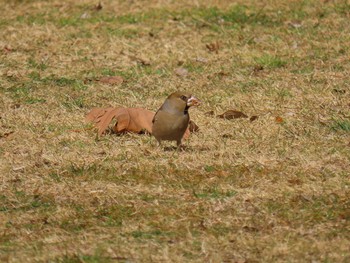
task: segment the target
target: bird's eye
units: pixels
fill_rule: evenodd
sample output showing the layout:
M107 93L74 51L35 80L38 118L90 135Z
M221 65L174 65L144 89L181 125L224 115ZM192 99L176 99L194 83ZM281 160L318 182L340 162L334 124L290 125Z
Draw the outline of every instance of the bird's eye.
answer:
M180 98L185 101L187 100L187 97L183 95L180 97Z

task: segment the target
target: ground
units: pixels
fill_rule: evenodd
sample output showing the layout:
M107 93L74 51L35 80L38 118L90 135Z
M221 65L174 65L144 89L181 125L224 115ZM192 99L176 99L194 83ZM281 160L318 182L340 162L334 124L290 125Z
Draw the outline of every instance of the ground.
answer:
M216 1L212 0L196 1L111 1L59 1L3 1L0 31L0 262L350 262L350 94L349 81L350 5L345 1ZM176 90L186 90L201 99L203 105L190 110L191 119L200 127L199 132L191 134L183 151L175 151L170 143L158 148L155 139L148 135L130 134L97 136L93 126L83 120L92 107L142 107L156 112L166 96ZM230 109L241 111L250 117L227 120L216 116ZM103 76L121 76L125 82L112 85L99 81Z

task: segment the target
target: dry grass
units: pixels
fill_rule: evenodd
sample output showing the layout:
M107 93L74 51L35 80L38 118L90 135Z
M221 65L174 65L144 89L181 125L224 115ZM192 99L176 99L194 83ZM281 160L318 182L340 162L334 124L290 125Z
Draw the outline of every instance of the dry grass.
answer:
M18 1L3 2L0 28L0 262L8 262L251 262L350 262L350 180L350 120L349 79L350 7L345 1L235 1L119 1L105 0L101 11L92 10L95 1ZM155 140L146 135L107 135L99 139L89 124L84 123L84 116L92 107L123 106L141 107L156 110L168 94L177 89L189 90L202 99L204 105L191 111L191 117L200 127L200 133L193 135L187 143L187 150L179 153L155 147ZM257 120L240 119L229 121L205 115L211 109L218 115L228 109L240 110L250 116L259 115ZM103 85L93 80L106 75L122 75L127 82L116 86ZM173 72L180 66L189 70L189 76L179 77ZM149 61L151 65L143 65L140 60ZM220 48L215 52L216 41Z

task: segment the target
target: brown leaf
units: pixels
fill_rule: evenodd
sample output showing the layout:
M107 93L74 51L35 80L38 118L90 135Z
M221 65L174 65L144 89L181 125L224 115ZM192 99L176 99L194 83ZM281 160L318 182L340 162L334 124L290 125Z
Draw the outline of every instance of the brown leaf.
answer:
M9 137L11 135L15 132L13 131L8 131L10 132L6 132L2 134L0 134L0 139Z
M261 71L264 70L264 67L260 65L255 65L253 69L253 74L256 74Z
M196 62L205 63L203 64L208 63L208 59L207 59L203 57L197 57L196 60Z
M92 7L92 10L98 11L102 9L103 7L101 2L98 3L98 4Z
M345 94L346 92L346 90L344 89L335 89L337 88L333 89L333 92L341 94Z
M283 123L284 121L282 117L278 116L275 118L275 121L278 123Z
M253 115L255 116L251 116L250 119L251 122L256 120L260 117Z
M188 128L190 132L198 132L199 130L198 124L197 126L196 123L191 120L190 119Z
M226 112L222 114L217 116L217 117L230 120L230 119L243 118L248 118L248 116L242 112L234 110L230 110L226 111Z
M116 133L130 132L139 133L146 129L150 134L152 130L152 121L154 113L148 110L141 108L124 108L122 107L118 108L109 108L93 108L87 115L85 120L93 122L98 129L98 134L101 135L106 130L113 119L115 118L117 121L113 129Z
M4 46L3 51L6 53L12 52L14 50L12 48L8 46Z
M108 126L112 120L116 115L117 112L119 108L115 108L109 107L111 108L93 108L86 116L86 121L94 122L95 125L98 130L98 134L101 135L108 127Z
M133 55L129 55L130 60L131 59L140 65L144 66L148 66L152 64L151 63L148 59L142 57L138 57Z
M111 107L109 108L93 108L86 116L86 121L93 122L98 130L98 134L101 135L104 133L114 118L116 119L116 123L113 128L114 132L118 133L131 132L136 133L140 133L145 130L151 134L152 132L152 121L155 113L146 109L140 108L122 108L124 107L116 108ZM189 125L183 137L185 140L189 137L191 132L197 132L200 128L192 121L190 121Z
M210 111L209 111L205 113L203 113L207 116L213 116L214 115L214 111L212 110Z
M224 71L220 71L220 72L214 74L220 78L226 77L229 76L229 73Z
M100 82L104 84L112 85L116 85L121 84L125 81L124 80L121 76L106 76L101 78L100 77L99 82Z
M180 67L180 68L175 69L175 74L182 77L186 77L188 74L188 70L185 68Z
M147 66L151 65L151 62L147 59L146 58L137 56L132 54L128 54L123 51L121 51L121 54L127 55L131 60L136 62L138 64L143 66Z
M215 52L217 55L220 48L220 45L218 41L217 41L212 43L206 44L206 48L211 52Z
M234 135L227 133L226 133L221 136L224 138L234 138Z
M152 133L152 120L155 114L155 113L143 108L121 108L121 110L117 113L116 117L117 121L116 125L114 127L114 131L118 133L129 132L139 133L145 130L150 133Z

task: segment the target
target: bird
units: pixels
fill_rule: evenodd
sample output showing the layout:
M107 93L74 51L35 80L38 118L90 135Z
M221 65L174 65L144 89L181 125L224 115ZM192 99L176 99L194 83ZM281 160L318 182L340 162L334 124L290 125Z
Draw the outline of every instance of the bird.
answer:
M179 148L181 144L183 136L188 126L190 119L189 113L188 111L191 106L196 106L200 105L201 101L193 95L181 91L177 91L169 95L165 101L156 113L152 121L152 133L161 146L162 140L171 141L176 141L177 145L177 148Z

